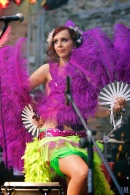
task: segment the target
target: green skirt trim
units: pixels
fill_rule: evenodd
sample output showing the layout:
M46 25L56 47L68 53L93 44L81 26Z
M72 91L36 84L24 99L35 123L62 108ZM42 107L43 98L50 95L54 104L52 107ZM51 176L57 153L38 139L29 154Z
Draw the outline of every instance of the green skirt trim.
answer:
M88 162L88 158L85 154L80 151L75 150L71 150L68 148L62 148L62 149L55 151L54 152L52 155L50 162L50 165L55 171L58 175L65 178L65 175L60 171L59 162L59 158L63 158L70 155L75 155L73 154L80 156L86 163Z

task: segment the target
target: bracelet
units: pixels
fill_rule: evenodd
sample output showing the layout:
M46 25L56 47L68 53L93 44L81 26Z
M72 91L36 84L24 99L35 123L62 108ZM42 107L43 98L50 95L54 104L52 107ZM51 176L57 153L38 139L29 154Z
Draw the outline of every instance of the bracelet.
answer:
M111 109L107 109L109 110L109 117L111 113Z
M115 113L113 112L114 118L117 114L121 114L119 113ZM109 110L109 117L111 114L111 107Z

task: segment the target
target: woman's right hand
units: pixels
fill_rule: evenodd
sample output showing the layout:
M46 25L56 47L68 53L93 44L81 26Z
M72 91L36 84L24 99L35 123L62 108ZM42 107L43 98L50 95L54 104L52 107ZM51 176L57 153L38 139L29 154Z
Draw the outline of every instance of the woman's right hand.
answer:
M42 117L35 113L34 114L32 117L32 123L36 125L38 127L36 128L41 128L44 124L45 121L44 121Z

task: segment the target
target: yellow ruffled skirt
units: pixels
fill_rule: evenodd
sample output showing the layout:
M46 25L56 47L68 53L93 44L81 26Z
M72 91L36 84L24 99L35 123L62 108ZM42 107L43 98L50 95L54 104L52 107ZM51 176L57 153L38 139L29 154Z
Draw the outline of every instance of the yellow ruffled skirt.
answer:
M47 137L40 140L34 137L34 141L30 143L27 143L25 153L22 159L24 159L24 167L25 181L28 182L50 182L56 175L57 174L64 177L64 175L60 172L57 159L72 154L76 154L82 157L86 162L87 164L87 157L88 157L86 149L80 148L79 147L79 140L80 140L79 136L71 136L65 137L60 136L56 137ZM94 151L94 159L93 161L94 165L93 169L94 179L94 185L95 195L113 195L114 193L110 189L110 187L108 183L105 178L104 174L101 170L100 166L101 164L101 160L96 151ZM100 148L102 148L102 144L98 144Z

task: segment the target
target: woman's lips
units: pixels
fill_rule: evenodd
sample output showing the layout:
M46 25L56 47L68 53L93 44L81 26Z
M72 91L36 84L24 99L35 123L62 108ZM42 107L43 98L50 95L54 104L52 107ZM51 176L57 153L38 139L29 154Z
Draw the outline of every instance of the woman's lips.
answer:
M62 53L66 50L58 50L58 53Z

